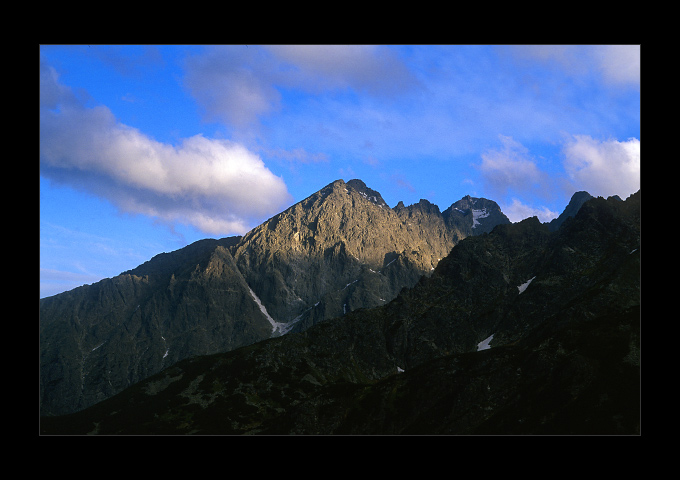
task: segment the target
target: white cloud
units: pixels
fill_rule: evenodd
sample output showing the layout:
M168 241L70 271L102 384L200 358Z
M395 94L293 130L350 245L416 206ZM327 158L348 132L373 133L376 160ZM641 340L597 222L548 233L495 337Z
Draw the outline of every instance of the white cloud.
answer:
M77 102L76 98L71 89L60 84L58 80L59 76L55 69L49 66L41 59L40 68L40 103L42 108L56 108L60 105L65 104L72 104Z
M577 76L584 75L595 72L605 84L612 86L640 85L640 45L522 45L509 47L515 54L519 58L536 60L545 64L554 64L570 75Z
M603 45L594 47L592 52L592 56L602 74L603 79L606 83L617 85L640 85L641 66L640 59L640 45Z
M259 116L267 114L279 107L281 95L271 84L270 73L265 69L259 68L258 64L263 61L257 49L237 48L226 46L208 47L202 55L193 56L187 59L185 66L186 71L184 83L205 111L207 118L239 127L248 125L256 121Z
M349 87L358 90L364 90L374 94L392 93L413 84L414 81L407 69L395 55L393 51L377 45L274 45L266 48L282 63L294 67L295 75L288 76L287 80L294 82L295 86L302 87L309 91L314 91L320 89L345 88Z
M640 189L640 140L632 138L622 142L616 140L598 141L587 135L575 135L565 145L563 149L565 170L574 186L574 190L586 190L592 195L605 197L615 195L625 198Z
M501 208L510 221L514 223L530 217L536 216L540 222L544 223L556 218L559 214L544 206L538 207L533 207L522 203L519 199L513 198L511 205L506 205Z
M103 196L126 212L150 215L170 223L178 222L192 225L209 234L224 234L243 233L261 221L262 217L276 213L291 199L283 180L273 174L259 157L240 144L223 140L209 139L199 135L185 139L176 146L156 142L135 128L118 123L107 107L85 108L72 102L59 103L57 96L67 94L68 90L58 84L52 70L45 66L41 76L41 92L52 92L40 100L50 100L40 108L40 146L41 174L63 183Z
M391 50L380 46L350 45L276 45L251 48L240 46L207 46L202 53L188 58L185 64L185 84L196 100L203 108L208 119L220 121L238 128L253 126L264 117L281 109L283 91L312 94L348 88L376 95L389 95L415 84L415 80L407 69Z
M482 160L479 169L485 181L488 185L493 195L500 197L504 196L508 190L525 191L538 188L545 188L547 178L545 173L540 170L530 156L528 150L522 145L510 137L498 135L503 145L501 149L485 151L481 156Z

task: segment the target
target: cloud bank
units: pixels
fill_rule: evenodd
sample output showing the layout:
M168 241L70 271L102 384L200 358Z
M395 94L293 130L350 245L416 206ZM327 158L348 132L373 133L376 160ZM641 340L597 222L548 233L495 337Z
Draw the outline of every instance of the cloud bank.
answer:
M516 198L512 198L512 202L508 205L503 205L502 210L511 222L515 223L527 218L535 216L543 223L548 222L553 219L558 217L559 213L552 211L547 207L543 206L537 208L524 204Z
M625 198L640 189L640 140L632 138L622 142L617 140L598 141L587 135L575 135L564 146L563 150L564 158L564 167L573 185L579 190L585 190L593 195L605 197L615 195Z
M105 107L85 108L67 87L59 84L57 75L49 66L41 64L40 153L41 174L52 180L105 197L124 212L147 215L172 224L177 222L190 225L206 233L215 235L242 234L261 221L263 216L274 214L292 200L282 179L273 174L259 157L240 144L224 140L209 139L199 135L182 140L177 146L158 142L136 129L117 122L111 111Z
M417 82L391 49L380 46L361 45L277 45L249 48L227 45L206 47L202 53L186 59L184 84L203 109L208 120L222 122L237 128L252 126L268 115L283 110L283 92L292 95L325 93L350 89L354 91L377 96L389 96L408 88Z
M516 45L508 47L519 59L530 59L539 61L545 64L552 64L573 76L582 76L595 73L606 84L612 86L627 86L640 87L640 45Z

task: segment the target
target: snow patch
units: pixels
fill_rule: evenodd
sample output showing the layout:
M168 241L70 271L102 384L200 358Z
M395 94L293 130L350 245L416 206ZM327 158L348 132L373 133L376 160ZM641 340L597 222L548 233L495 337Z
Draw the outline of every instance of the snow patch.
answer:
M477 344L477 351L489 349L490 347L489 343L491 342L494 336L493 334L481 342Z
M489 212L487 212L485 208L480 210L472 209L473 217L473 224L472 228L475 228L477 225L481 225L480 224L477 219L489 217Z
M265 307L260 300L253 290L249 287L250 294L258 306L261 311L270 323L272 326L272 337L278 332L282 335L286 333L291 329L293 324L300 319L301 315L288 324L284 323L276 322L268 313Z
M164 346L166 346L166 351L162 357L163 359L167 357L169 353L169 348L167 345L167 343L165 338L162 334L161 337L162 341L163 339Z
M519 294L523 293L530 284L536 277L534 276L526 282L518 286Z
M366 199L381 206L383 205L381 204L378 203L379 201L377 196L370 196L368 195L364 192L357 192L359 193Z
M287 324L282 323L278 323L272 334L273 337L277 331L280 335L286 335L301 318L303 316L301 315L297 317L292 321Z

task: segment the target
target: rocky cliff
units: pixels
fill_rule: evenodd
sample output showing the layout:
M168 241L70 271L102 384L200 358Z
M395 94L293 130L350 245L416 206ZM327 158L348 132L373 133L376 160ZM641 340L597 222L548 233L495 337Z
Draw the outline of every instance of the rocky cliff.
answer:
M42 433L154 434L589 434L640 434L640 193L623 200L593 198L554 232L534 218L514 224L498 226L487 235L464 238L437 266L432 276L422 278L386 305L359 310L301 331L224 353L187 359L78 414L42 420Z
M466 197L443 212L426 200L407 207L401 203L391 210L378 193L359 180L336 181L242 236L217 240L205 239L174 252L161 254L134 269L113 278L40 300L40 375L41 413L64 414L90 406L184 358L231 350L291 331L302 331L319 322L347 314L355 310L383 305L395 298L403 288L410 288L424 275L429 275L460 239L488 231L495 225L509 222L494 201Z
M281 331L301 330L321 321L343 315L358 308L366 308L381 305L393 299L402 288L411 286L423 275L430 274L441 258L445 257L459 240L501 223L510 223L495 202L467 197L468 202L478 201L486 216L494 215L482 229L474 221L476 214L469 204L461 205L453 214L443 215L437 206L425 200L406 208L401 202L393 209L389 208L378 192L370 189L360 180L345 182L338 180L249 232L234 249L234 257L246 280L276 322L281 324Z

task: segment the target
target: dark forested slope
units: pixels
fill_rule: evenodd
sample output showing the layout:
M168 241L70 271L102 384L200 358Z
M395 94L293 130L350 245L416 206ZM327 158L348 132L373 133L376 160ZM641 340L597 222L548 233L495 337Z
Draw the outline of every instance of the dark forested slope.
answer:
M41 419L42 433L155 434L640 434L640 192L624 201L616 198L589 200L555 232L533 218L514 224L497 225L489 234L464 238L439 262L433 274L401 292L392 302L323 322L304 331L264 341L234 351L184 360L111 398L73 415Z

